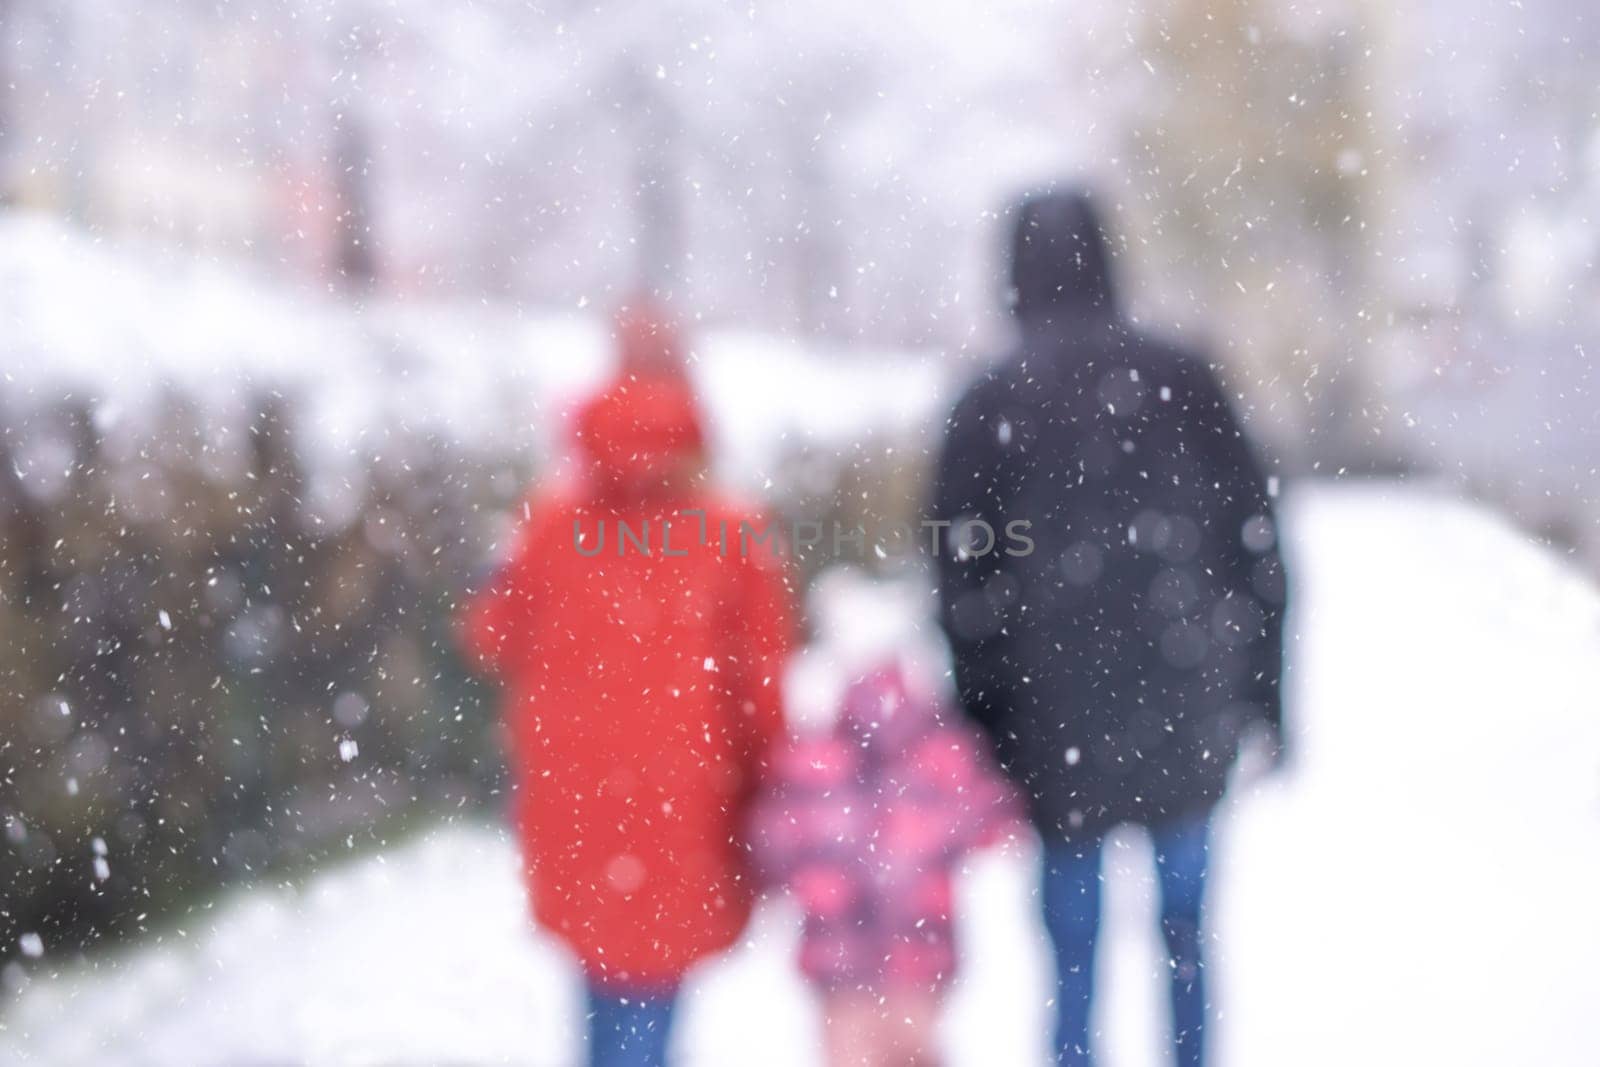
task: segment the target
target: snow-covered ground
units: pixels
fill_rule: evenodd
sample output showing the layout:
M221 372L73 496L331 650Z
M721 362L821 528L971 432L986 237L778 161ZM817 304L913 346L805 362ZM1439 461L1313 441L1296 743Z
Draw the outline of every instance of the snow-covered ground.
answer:
M1600 995L1600 717L1600 596L1576 572L1489 514L1422 489L1366 484L1299 489L1287 503L1286 523L1296 578L1292 766L1284 778L1240 776L1220 822L1209 911L1219 1019L1213 1034L1218 1063L1251 1067L1431 1063L1592 1067L1600 1058L1594 1011ZM0 1060L42 1063L574 1063L579 1005L573 965L526 922L512 844L498 828L452 824L396 849L316 874L297 890L268 887L240 893L192 916L158 943L56 970L48 956L0 1021ZM960 890L966 967L946 1018L945 1041L954 1064L1026 1064L1043 1062L1047 963L1031 895L1034 859L1025 851L977 857ZM815 1063L818 1023L790 966L794 915L780 903L761 910L744 946L694 977L677 1039L686 1064ZM1161 977L1148 853L1131 833L1111 850L1100 1022L1109 1067L1161 1064ZM807 670L860 642L861 584L840 579L822 606L823 639Z

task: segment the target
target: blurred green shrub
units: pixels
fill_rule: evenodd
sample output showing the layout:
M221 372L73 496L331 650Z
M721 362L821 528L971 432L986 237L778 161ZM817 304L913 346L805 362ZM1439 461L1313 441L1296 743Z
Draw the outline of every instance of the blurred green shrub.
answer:
M468 455L450 442L389 426L371 448L344 458L320 497L337 505L316 512L291 399L264 391L220 413L172 393L142 420L108 418L94 403L67 396L25 408L0 403L0 833L0 958L69 951L148 925L199 894L361 843L411 815L492 804L504 778L491 714L454 652L450 619L492 536L488 523L511 502L528 473Z

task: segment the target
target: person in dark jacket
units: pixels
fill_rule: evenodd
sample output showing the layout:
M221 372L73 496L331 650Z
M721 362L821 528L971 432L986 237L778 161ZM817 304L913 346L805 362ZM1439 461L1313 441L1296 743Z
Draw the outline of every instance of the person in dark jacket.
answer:
M1241 737L1259 723L1280 752L1284 571L1277 544L1271 484L1243 436L1215 373L1200 356L1139 332L1118 309L1104 233L1088 194L1050 191L1025 200L1017 213L1012 252L1012 300L1020 340L1012 356L969 388L952 413L937 476L935 511L953 533L938 565L941 622L953 652L957 685L965 712L988 733L1006 770L1021 788L1044 845L1043 903L1058 962L1056 1054L1060 1063L1087 1063L1101 842L1114 825L1145 826L1154 842L1162 896L1161 917L1170 959L1177 1062L1202 1064L1206 998L1200 932L1209 818L1223 791ZM1034 549L995 548L972 519L998 530L1026 521Z

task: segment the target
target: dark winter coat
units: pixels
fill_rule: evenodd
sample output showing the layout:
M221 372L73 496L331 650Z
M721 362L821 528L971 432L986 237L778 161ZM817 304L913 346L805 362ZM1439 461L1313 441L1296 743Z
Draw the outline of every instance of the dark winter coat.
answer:
M939 518L982 517L998 532L1015 520L1031 521L1032 553L1008 555L1008 542L977 558L946 550L938 562L941 621L952 648L964 708L993 738L1003 765L1023 789L1037 826L1048 837L1094 834L1124 820L1153 826L1207 809L1219 799L1243 729L1257 721L1279 733L1285 576L1277 547L1268 481L1244 439L1217 378L1199 356L1140 333L1117 311L1104 240L1086 197L1049 193L1022 206L1013 251L1013 279L1020 344L1010 358L971 387L953 411L938 472L935 505Z

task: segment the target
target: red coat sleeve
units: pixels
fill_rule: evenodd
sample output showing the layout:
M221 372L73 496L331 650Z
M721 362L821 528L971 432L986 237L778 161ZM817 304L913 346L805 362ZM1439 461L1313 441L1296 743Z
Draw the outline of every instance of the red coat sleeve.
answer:
M529 502L526 519L519 523L513 535L512 550L507 561L493 577L487 587L468 601L459 620L460 641L470 660L486 673L498 673L505 665L505 648L515 645L515 639L529 611L537 605L538 530L545 520L545 510L538 502Z
M740 559L733 635L739 640L735 697L744 722L748 723L746 752L754 768L764 763L768 747L784 730L782 686L784 668L797 643L795 594L789 569L776 553L762 549Z

